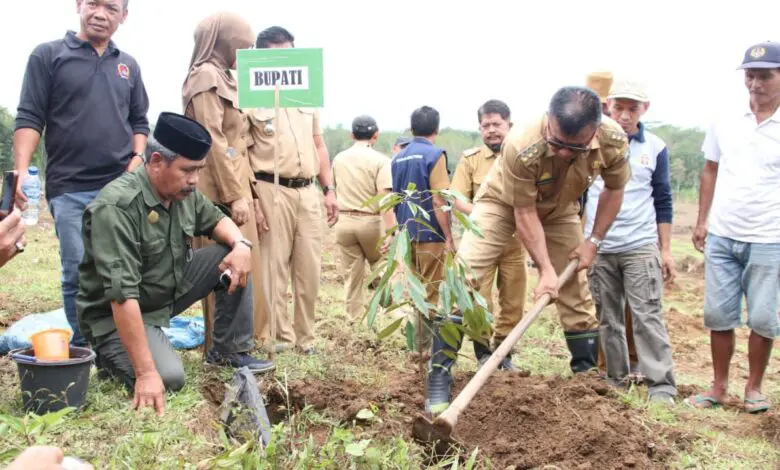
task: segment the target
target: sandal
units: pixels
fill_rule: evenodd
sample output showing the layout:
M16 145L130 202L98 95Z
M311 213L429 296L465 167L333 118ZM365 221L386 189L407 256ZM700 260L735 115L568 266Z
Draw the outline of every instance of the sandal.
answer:
M701 409L715 409L721 407L723 404L714 397L701 394L699 394L690 397L684 401L686 405L694 408Z
M758 395L760 397L753 399L744 398L745 411L751 414L755 414L767 411L770 409L770 403L766 396L762 395Z

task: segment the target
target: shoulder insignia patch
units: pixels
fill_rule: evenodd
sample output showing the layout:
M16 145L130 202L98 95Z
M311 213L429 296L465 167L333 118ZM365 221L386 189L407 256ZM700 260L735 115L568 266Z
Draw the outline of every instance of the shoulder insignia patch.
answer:
M463 151L463 155L462 155L464 158L473 156L477 154L478 154L481 149L481 147L474 147Z
M545 146L543 142L539 141L528 146L524 149L518 154L518 158L524 163L537 159L542 156L545 152Z
M610 130L606 129L602 131L602 139L607 143L611 145L618 146L622 146L628 143L628 137L624 132L620 131Z

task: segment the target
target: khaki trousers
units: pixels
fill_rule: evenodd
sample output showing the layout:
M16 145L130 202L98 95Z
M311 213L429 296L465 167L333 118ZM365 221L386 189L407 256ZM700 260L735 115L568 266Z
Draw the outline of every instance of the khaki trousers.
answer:
M381 257L379 244L383 234L381 217L369 215L364 216L347 214L342 213L335 227L336 242L339 247L343 275L346 277L345 294L346 310L350 317L355 320L361 318L366 312L366 306L364 302L364 294L366 275L366 261L372 270Z
M411 242L411 257L415 267L414 271L426 288L426 302L436 307L439 300L439 289L444 273L444 264L446 256L446 244L442 242ZM432 332L425 323L421 321L418 311L413 322L417 339L415 346L421 345L420 351L429 351L432 347ZM435 318L435 311L424 312L431 321Z
M492 269L497 264L516 231L513 208L489 201L478 201L471 216L482 230L484 239L470 232L465 232L459 250L461 257L470 268L467 272L473 286L481 288ZM598 329L598 323L585 271L580 271L559 289L559 297L555 303L564 332L583 332ZM568 262L568 256L584 239L580 220L577 215L576 206L573 205L562 210L558 209L542 221L548 253L552 264L557 273L561 273Z
M630 305L626 303L624 315L625 315L625 334L627 342L630 366L635 367L638 363L638 358L634 337L632 317ZM602 372L606 372L606 363L603 348L600 341L599 343L598 354L598 369Z
M321 194L315 185L297 189L280 187L278 203L274 204L275 189L273 183L258 181L255 186L263 212L268 222L270 231L262 234L259 243L261 263L258 267L264 293L263 309L269 319L272 311L276 319L276 340L296 345L303 349L310 348L315 337L315 307L320 283L322 246L323 242ZM291 281L294 305L292 323L287 314L287 286ZM275 292L271 291L271 277L275 277ZM264 328L262 333L270 337L270 332Z
M251 274L252 290L252 306L254 321L254 338L256 346L260 347L268 338L268 332L263 330L263 326L267 323L264 294L261 276L261 255L259 250L255 215L252 199L247 199L250 210L249 219L240 229L242 235L253 244L252 255L252 270ZM212 292L201 301L204 319L208 326L208 331L212 331L215 314L215 293ZM193 248L198 249L213 245L215 242L207 237L196 237L193 241ZM211 339L210 334L205 337L205 351L209 350Z
M514 237L508 243L495 263L485 269L484 277L481 281L480 293L487 301L488 309L493 315L494 319L493 332L493 342L498 344L508 335L517 323L522 319L526 295L527 279L527 252L518 238ZM498 305L495 309L492 294L495 279L498 292Z

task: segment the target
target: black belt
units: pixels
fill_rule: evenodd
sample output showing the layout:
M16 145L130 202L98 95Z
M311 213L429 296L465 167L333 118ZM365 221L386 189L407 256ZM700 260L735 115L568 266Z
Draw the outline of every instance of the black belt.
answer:
M280 186L291 188L303 188L308 186L314 183L314 178L286 178L279 176L279 182ZM274 183L274 176L275 175L261 172L255 173L256 179L270 183Z

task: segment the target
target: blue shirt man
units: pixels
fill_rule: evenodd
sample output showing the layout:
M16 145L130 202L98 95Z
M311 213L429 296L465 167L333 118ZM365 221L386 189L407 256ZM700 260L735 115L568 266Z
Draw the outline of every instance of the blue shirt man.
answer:
M625 323L625 304L629 305L634 327L633 335L636 345L640 371L648 386L650 399L671 403L676 395L671 348L663 317L662 299L664 281L673 281L675 274L674 262L670 249L670 240L672 216L672 198L667 147L661 139L647 130L640 120L649 107L649 99L642 84L621 79L613 84L608 100L610 114L629 136L629 150L626 157L631 167L632 176L625 188L623 203L617 216L606 236L599 244L597 257L589 276L589 281L595 303L601 317L600 334L605 356L608 379L615 384L622 383L630 372ZM588 190L585 231L586 237L590 237L599 196L603 188L603 181L598 177Z

